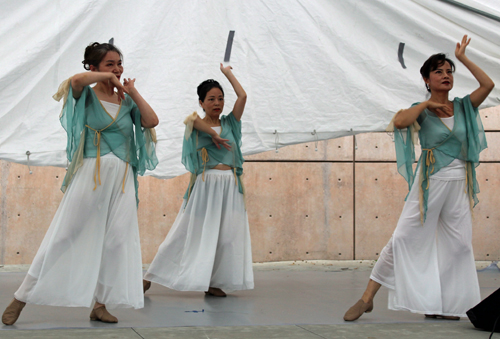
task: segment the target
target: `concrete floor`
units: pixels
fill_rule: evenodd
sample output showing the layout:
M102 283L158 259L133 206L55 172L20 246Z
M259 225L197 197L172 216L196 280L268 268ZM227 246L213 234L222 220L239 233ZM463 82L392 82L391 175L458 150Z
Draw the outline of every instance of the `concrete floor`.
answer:
M452 321L425 319L422 315L387 310L387 290L382 288L376 297L374 311L351 323L346 323L341 319L347 308L358 299L366 286L373 262L347 261L318 261L259 264L254 264L256 290L231 293L227 298L205 297L203 293L173 291L156 284L146 293L144 310L113 310L112 314L118 317L119 324L107 324L89 321L90 310L83 308L69 308L27 305L15 326L0 326L0 338L148 338L191 338L195 339L260 338L418 338L432 339L451 338L457 339L488 338L489 333L474 329L468 320ZM0 308L7 306L25 274L25 267L7 267L0 270ZM493 269L479 272L481 293L484 298L500 287L500 270ZM480 269L487 264L478 263ZM500 338L500 334L495 334L493 338Z

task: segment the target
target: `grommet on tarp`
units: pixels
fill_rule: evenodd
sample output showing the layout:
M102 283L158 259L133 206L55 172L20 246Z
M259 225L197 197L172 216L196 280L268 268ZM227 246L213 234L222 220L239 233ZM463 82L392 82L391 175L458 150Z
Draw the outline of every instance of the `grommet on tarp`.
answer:
M275 146L276 148L275 153L279 153L278 147L279 143L279 135L276 129L273 134L277 135L275 137Z
M32 172L30 168L30 161L29 157L31 153L30 153L29 149L27 152L26 150L27 160L27 165L29 170L29 174L32 174Z
M316 141L315 142L315 151L318 151L318 136L316 130L312 130L314 131L311 133L314 137L315 136Z
M354 142L355 150L356 150L358 149L356 136L352 128L350 129L350 133L351 131L354 138Z
M488 271L492 270L496 271L500 271L500 267L498 265L498 261L492 261L490 264L490 265L483 269L478 270L478 272L484 271Z
M392 140L392 142L395 142L394 136L394 132L387 132L387 134Z

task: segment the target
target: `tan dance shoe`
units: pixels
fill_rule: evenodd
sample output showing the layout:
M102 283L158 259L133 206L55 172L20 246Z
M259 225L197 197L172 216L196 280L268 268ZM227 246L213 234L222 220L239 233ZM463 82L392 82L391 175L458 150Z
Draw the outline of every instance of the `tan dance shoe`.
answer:
M105 307L106 306L102 306L95 309L93 309L90 315L90 319L93 321L99 321L109 323L117 323L118 319L109 313Z
M370 303L365 303L361 298L357 303L350 308L345 314L343 319L346 321L353 321L358 319L364 313L368 313L372 311L373 309L373 301L368 302Z
M151 285L151 281L148 281L143 279L143 292L146 293L146 291L150 289Z
M19 317L22 310L25 307L26 303L18 300L14 298L12 301L5 310L3 314L2 319L3 324L8 325L12 325L16 322Z
M219 297L225 297L227 296L225 292L218 288L209 287L208 291L205 292L206 295L209 295Z

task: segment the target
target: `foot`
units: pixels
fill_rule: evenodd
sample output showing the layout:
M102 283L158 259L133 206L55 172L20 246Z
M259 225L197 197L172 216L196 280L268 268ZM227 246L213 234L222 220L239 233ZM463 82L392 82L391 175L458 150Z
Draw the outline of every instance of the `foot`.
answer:
M344 320L347 321L353 321L358 319L364 313L368 313L372 311L373 309L373 301L366 303L361 299L347 311L344 316Z
M14 298L7 308L5 310L2 317L2 322L6 325L13 325L17 320L23 308L25 307L26 303L18 300Z
M150 289L151 285L151 281L148 281L143 279L143 292L146 293L146 291Z
M106 306L102 306L95 309L93 309L90 315L90 319L93 321L99 321L109 323L117 323L118 319L109 313L105 307Z
M205 294L218 297L225 297L227 296L225 292L218 288L209 287L208 291L205 292Z

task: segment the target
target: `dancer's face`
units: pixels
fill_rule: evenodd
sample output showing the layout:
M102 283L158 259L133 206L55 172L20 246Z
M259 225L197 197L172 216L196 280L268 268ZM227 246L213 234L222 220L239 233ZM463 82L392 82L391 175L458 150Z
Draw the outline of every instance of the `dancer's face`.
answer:
M218 88L213 87L210 91L209 90L206 96L204 102L200 101L200 105L204 110L207 115L214 117L218 117L222 112L224 105L224 97L222 91Z
M453 72L450 64L446 61L443 65L439 66L436 70L430 72L429 77L425 81L428 85L431 91L450 91L453 87L453 83L454 79L453 76Z
M109 51L100 62L98 67L90 66L91 71L106 72L112 72L120 81L120 77L123 72L122 60L120 56L117 52L113 51Z

